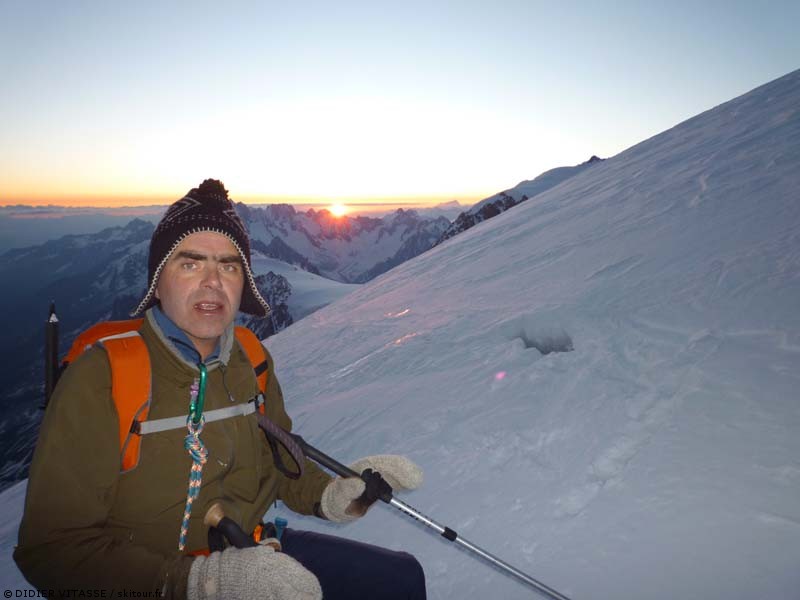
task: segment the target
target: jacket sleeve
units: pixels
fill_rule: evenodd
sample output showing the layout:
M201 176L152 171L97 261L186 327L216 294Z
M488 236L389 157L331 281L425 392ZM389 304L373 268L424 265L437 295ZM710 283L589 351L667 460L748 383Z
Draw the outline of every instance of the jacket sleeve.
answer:
M308 515L317 514L315 510L319 503L324 489L332 478L311 460L305 459L303 475L298 479L292 479L281 474L279 480L278 497L292 510L298 513ZM292 423L285 409L283 394L275 373L272 358L268 353L267 358L270 369L268 378L266 399L267 415L274 422L287 431L291 431ZM297 468L289 454L279 443L278 446L283 462L291 471ZM267 462L273 462L272 452L266 441L263 446Z
M112 534L105 525L116 494L120 465L120 454L117 417L111 394L110 369L104 350L95 347L82 356L65 371L53 395L44 417L30 470L24 513L13 558L29 582L39 589L58 589L104 590L114 594L122 590L155 592L166 587L167 596L185 595L185 582L192 559L187 557L167 558Z

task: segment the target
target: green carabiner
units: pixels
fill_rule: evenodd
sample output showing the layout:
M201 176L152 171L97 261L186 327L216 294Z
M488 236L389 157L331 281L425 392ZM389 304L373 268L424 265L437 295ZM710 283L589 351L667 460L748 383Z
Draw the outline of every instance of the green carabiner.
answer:
M200 423L202 416L204 406L207 375L207 371L206 366L202 363L198 363L199 372L200 372L198 393L196 399L190 405L190 413L193 425L196 425Z

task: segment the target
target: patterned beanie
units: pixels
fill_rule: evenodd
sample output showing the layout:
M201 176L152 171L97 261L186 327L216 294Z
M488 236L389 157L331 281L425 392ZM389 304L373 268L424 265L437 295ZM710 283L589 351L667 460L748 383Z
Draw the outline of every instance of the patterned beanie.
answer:
M149 248L148 271L148 289L142 301L131 315L135 316L158 303L155 294L160 274L169 258L183 240L191 234L201 232L214 232L226 236L233 244L241 256L246 276L239 311L264 318L270 311L268 304L261 295L256 285L250 262L250 249L249 238L243 223L237 214L225 188L219 180L207 179L200 186L189 191L186 196L170 206L154 231Z

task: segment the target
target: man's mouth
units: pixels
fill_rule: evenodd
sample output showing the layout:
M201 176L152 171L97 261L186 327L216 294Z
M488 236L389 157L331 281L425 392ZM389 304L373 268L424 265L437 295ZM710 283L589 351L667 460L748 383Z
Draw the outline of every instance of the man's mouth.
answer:
M220 311L223 309L223 305L221 303L209 302L199 302L194 305L195 309L205 313L212 313Z

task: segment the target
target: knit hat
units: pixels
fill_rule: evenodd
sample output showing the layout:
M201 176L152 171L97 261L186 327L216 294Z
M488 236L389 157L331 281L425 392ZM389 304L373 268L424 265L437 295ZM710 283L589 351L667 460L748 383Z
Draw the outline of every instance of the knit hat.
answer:
M155 294L159 277L165 265L174 251L185 238L194 233L210 231L224 235L230 240L240 254L247 280L244 286L239 311L264 318L270 311L268 304L261 295L256 285L250 262L250 246L248 234L229 197L227 191L219 180L206 179L200 186L189 191L186 196L170 206L154 231L149 247L148 270L148 289L142 301L131 315L135 316L158 303Z

